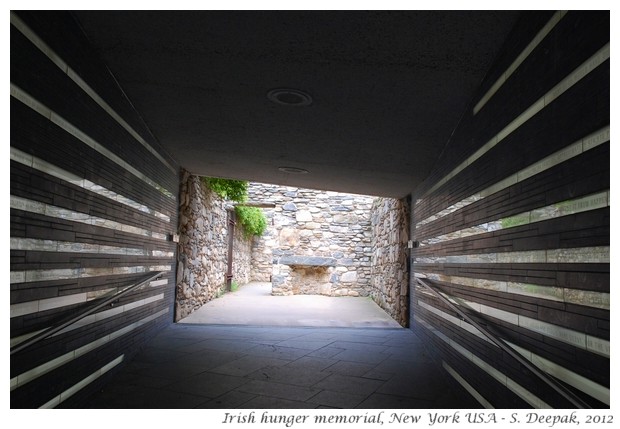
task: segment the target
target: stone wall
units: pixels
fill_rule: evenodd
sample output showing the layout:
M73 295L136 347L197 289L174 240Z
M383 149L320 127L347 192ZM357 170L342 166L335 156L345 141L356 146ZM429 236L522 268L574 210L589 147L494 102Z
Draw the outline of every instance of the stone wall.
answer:
M268 230L263 238L253 249L252 275L255 280L272 280L274 295L285 295L300 293L319 293L332 296L369 296L371 245L370 210L373 201L372 197L256 183L251 183L249 187L250 201L276 204L274 209L264 209L269 221ZM293 263L282 263L282 257L308 256L330 258L334 261L329 267L319 268L315 266ZM291 285L289 276L303 276L304 272L321 281L316 288L307 287L308 283L299 287Z
M179 240L177 270L177 294L175 320L180 320L225 291L228 248L228 214L226 209L227 203L209 189L200 178L183 170L181 180L181 186L179 200ZM251 241L244 238L241 227L236 227L235 234L233 265L233 281L243 285L250 280Z
M408 205L406 201L393 199L378 198L373 202L371 215L372 237L371 282L370 294L374 301L404 327L408 325L408 288L409 278L407 266L407 243L409 239L408 216Z

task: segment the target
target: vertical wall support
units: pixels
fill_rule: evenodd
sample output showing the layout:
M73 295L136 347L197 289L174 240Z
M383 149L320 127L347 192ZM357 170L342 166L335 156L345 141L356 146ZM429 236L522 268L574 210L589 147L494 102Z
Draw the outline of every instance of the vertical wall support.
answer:
M233 271L233 264L234 238L236 219L235 213L234 209L227 209L228 217L228 246L227 263L226 286L226 291L231 291L232 287Z

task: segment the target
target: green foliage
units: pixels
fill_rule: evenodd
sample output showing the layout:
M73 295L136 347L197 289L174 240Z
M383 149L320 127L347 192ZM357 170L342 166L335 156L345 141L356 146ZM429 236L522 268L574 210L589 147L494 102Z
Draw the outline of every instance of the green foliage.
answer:
M239 286L239 284L237 282L233 280L231 283L231 292L234 292L238 290Z
M223 199L242 203L247 201L248 182L239 180L203 177L203 179L207 186Z
M247 201L248 195L248 182L239 180L203 177L203 180L208 187L223 199L243 203ZM242 206L236 206L235 209L237 219L244 229L244 237L249 238L255 235L259 236L263 234L267 226L267 221L263 212L259 208Z
M254 235L261 236L264 232L267 226L267 221L261 209L255 207L236 206L235 209L237 219L244 229L244 235L247 239Z

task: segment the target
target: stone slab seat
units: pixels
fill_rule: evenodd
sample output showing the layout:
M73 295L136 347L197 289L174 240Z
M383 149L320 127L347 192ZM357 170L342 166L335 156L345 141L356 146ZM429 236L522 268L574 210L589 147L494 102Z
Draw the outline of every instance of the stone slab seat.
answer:
M274 262L280 264L292 266L322 266L320 267L335 266L336 264L336 258L326 257L294 255L290 256L282 256Z

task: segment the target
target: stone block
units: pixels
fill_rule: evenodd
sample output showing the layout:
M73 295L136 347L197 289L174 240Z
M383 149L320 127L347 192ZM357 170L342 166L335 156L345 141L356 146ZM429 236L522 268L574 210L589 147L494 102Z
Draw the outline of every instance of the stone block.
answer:
M313 220L312 214L307 210L300 210L296 212L296 220L299 222L309 222Z
M286 227L281 230L279 234L279 238L280 246L294 246L298 244L299 240L300 232L295 228Z
M321 295L325 295L330 296L332 292L331 290L332 288L332 284L330 283L324 283L319 286L319 291Z
M357 281L357 272L355 271L347 271L341 275L340 280L342 282L353 282Z

